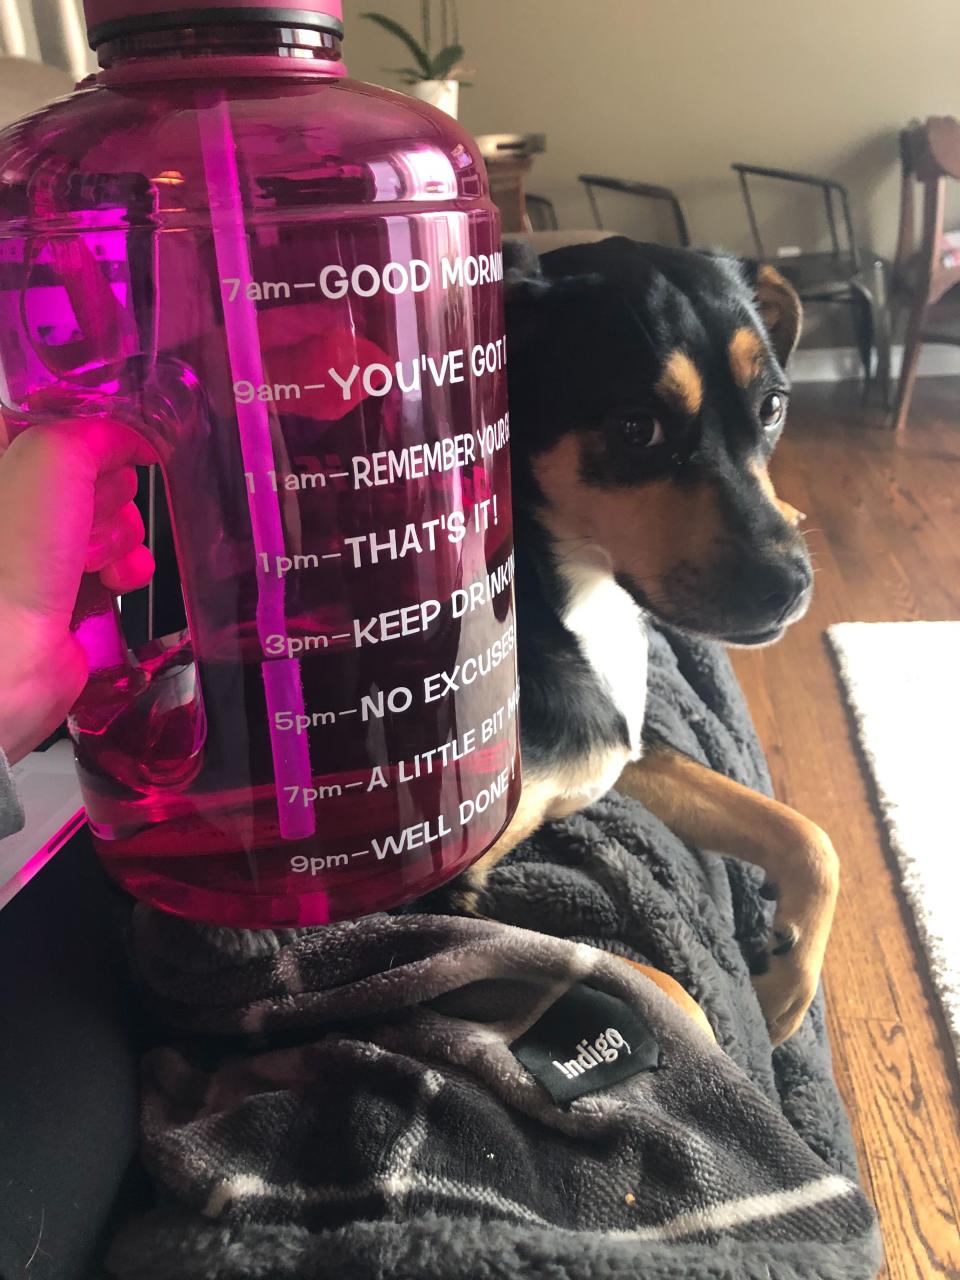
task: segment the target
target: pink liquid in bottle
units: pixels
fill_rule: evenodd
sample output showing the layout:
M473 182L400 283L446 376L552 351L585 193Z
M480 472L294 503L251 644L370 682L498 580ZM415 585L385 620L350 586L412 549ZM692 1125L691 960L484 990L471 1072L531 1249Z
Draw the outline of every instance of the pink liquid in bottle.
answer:
M86 582L75 621L91 660L91 679L70 720L91 827L103 864L136 896L190 918L246 926L321 923L410 902L463 870L495 841L516 808L519 787L509 449L498 220L473 141L449 119L409 98L343 79L336 5L302 6L288 16L231 2L229 15L172 2L89 0L87 18L103 69L96 82L0 134L0 395L10 433L53 420L113 417L139 430L156 451L170 515L187 625L132 652L119 637L112 601Z

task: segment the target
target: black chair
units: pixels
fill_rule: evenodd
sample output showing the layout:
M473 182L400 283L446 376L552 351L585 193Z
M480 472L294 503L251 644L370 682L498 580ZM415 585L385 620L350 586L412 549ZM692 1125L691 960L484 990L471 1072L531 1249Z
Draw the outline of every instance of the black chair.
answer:
M848 192L842 185L832 180L782 169L735 163L731 167L737 173L758 258L772 265L791 282L804 302L846 305L852 312L858 348L864 372L864 399L868 396L873 377L873 356L876 351L876 378L880 385L885 406L889 403L891 338L886 262L875 254L861 250L857 243L853 226ZM828 251L802 252L795 256L770 258L761 236L749 182L751 178L803 185L821 191L831 247Z
M676 230L676 241L682 247L690 247L691 242L686 218L680 200L672 190L661 186L591 174L579 175L579 181L585 186L597 229L604 230L596 191L601 190L645 200L666 203L670 208Z
M559 224L557 214L553 203L545 197L529 194L525 194L525 201L527 218L530 225L529 229L534 232L559 230Z

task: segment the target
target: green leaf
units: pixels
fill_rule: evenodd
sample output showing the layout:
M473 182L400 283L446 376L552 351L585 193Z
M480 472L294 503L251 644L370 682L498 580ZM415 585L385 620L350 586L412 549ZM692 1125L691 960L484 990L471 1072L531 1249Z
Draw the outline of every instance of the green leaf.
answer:
M464 58L464 50L461 45L455 44L446 47L433 58L431 68L431 78L439 80L447 79L450 71Z
M403 77L407 83L415 83L431 77L425 77L422 71L416 68L405 67L403 68L382 68L386 72L398 76Z
M363 18L373 22L389 33L400 39L410 52L420 68L424 78L432 78L432 69L429 57L417 40L398 22L386 15L374 12L367 12L359 15Z

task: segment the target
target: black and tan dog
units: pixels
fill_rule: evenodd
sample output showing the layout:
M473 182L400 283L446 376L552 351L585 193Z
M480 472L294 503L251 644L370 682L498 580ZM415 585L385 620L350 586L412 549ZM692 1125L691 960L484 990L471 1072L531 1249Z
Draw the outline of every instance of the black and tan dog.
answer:
M644 803L685 842L759 864L778 895L765 972L754 980L773 1040L778 1043L796 1030L816 990L837 892L837 859L827 835L799 814L656 744L643 743L647 646L645 616L737 645L769 644L805 613L812 591L812 572L797 511L777 498L766 468L787 416L788 388L783 366L798 337L802 313L795 292L769 267L752 272L731 259L612 238L544 255L514 245L507 294L521 719L524 783L519 811L503 837L458 884L457 901L469 910L489 868L543 821L572 813L614 786Z

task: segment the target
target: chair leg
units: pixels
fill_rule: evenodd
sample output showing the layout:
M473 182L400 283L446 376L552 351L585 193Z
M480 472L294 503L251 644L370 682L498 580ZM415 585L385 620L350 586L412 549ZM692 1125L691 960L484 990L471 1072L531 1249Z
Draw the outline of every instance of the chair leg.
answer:
M891 396L891 371L892 319L886 265L881 259L875 259L873 264L874 274L874 328L877 353L877 363L876 378L880 385L883 407L889 413Z
M922 342L922 332L927 309L926 299L917 299L911 309L905 338L903 359L898 386L896 405L893 417L894 430L900 431L905 427L908 416L914 388Z
M874 328L874 298L865 286L853 281L851 285L850 301L855 328L857 344L864 372L863 391L863 403L867 400L871 386L873 374Z

